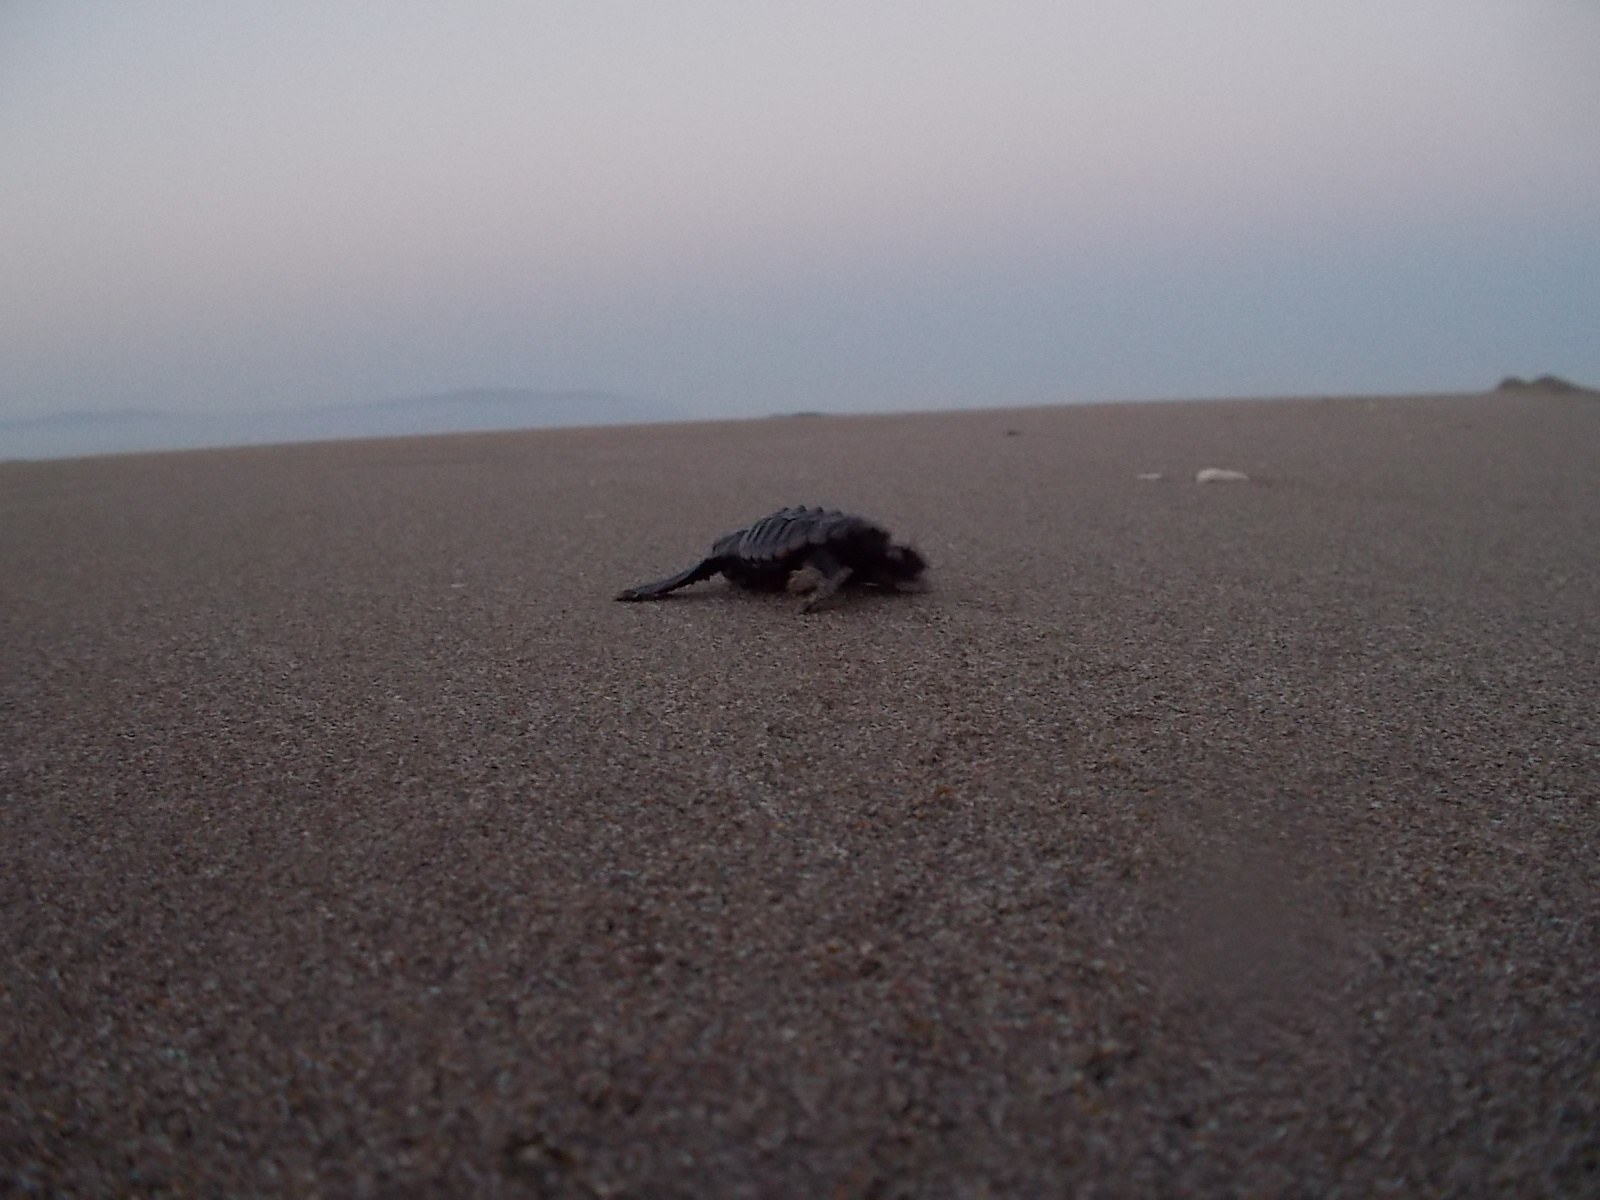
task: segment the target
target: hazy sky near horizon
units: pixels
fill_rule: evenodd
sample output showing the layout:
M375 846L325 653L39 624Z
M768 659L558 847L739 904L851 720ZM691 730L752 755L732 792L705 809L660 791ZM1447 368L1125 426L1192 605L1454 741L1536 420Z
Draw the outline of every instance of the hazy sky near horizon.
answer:
M1511 372L1600 379L1600 6L1589 0L1354 0L1319 7L1262 0L894 0L374 3L66 0L0 5L0 418L124 406L199 411L295 407L484 386L603 389L658 399L707 415L1197 395L1477 389Z

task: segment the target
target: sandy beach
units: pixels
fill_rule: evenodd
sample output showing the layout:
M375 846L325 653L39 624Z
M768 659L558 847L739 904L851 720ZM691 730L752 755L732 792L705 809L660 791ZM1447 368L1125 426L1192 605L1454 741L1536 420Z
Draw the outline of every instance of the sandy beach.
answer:
M1529 391L1485 395L1168 403L548 431L0 465L4 757L0 764L0 1190L22 1195L533 1197L1596 1196L1600 1183L1600 399ZM613 603L616 590L687 567L726 529L799 502L861 510L917 544L933 565L925 594L857 597L804 617L792 597L739 595L717 580L647 605ZM1243 471L1247 481L1196 483L1204 468Z

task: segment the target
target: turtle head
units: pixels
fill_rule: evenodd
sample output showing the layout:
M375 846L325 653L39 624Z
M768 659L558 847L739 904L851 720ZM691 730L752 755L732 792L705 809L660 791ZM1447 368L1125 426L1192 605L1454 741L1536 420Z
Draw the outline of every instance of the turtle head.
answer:
M911 583L920 578L927 568L926 560L916 549L909 545L901 543L891 543L884 552L881 570L887 581L896 584Z

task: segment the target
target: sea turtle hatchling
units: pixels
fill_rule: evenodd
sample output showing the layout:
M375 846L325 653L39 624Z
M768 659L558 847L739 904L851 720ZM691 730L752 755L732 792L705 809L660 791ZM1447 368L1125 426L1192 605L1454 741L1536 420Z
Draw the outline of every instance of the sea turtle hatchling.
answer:
M673 576L626 589L614 598L625 601L652 600L720 573L738 588L766 591L810 591L801 611L812 611L847 583L893 589L917 582L927 567L924 559L913 547L892 541L889 532L867 518L821 507L788 507L716 539L708 555L693 566Z

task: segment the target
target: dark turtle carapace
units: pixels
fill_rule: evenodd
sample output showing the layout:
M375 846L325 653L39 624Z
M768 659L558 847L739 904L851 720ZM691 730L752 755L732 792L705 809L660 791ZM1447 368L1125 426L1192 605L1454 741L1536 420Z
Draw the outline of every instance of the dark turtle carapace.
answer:
M626 601L652 600L720 573L736 586L753 590L810 592L802 611L811 611L848 583L892 589L917 582L927 567L924 558L911 546L894 542L887 531L867 518L822 508L792 507L782 509L717 539L708 555L695 565L675 575L624 590L614 598Z

